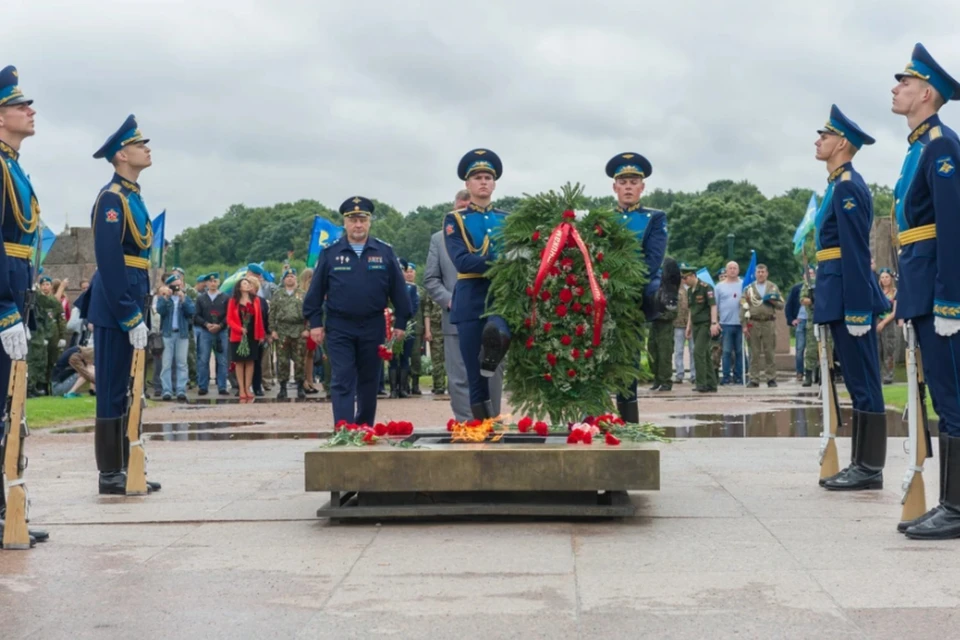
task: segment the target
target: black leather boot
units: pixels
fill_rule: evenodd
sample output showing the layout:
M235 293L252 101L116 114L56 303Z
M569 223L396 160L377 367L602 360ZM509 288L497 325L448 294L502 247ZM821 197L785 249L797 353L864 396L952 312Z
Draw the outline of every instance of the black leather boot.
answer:
M420 388L420 381L419 376L415 375L414 376L411 371L410 380L410 394L416 396L423 396L422 392Z
M97 418L95 426L95 450L97 466L99 471L99 493L111 495L125 495L126 489L126 476L123 470L124 465L123 444L123 429L122 418Z
M409 382L409 370L399 370L399 398L408 398L409 396L408 388Z
M859 437L852 466L834 478L828 479L823 486L829 490L845 491L883 489L883 477L882 473L885 462L887 438L886 433L886 413L859 412Z
M126 432L127 416L125 415L121 419L121 423L123 426L123 467L124 474L127 471L130 457L130 442ZM153 482L146 480L148 493L161 490L161 484L157 482ZM124 488L125 486L126 478L124 478Z
M400 397L399 393L398 376L399 373L397 369L390 369L388 372L388 380L390 387L390 392L389 397L394 399Z
M854 463L856 456L857 448L861 433L861 414L854 410L851 425L851 451L850 464L845 467L838 473L828 477L819 479L819 484L822 488L827 481L836 479L850 470ZM839 416L839 406L837 413Z
M942 509L942 502L945 496L946 462L947 438L946 434L940 434L939 437L939 502L933 508L921 516L915 519L906 521L902 521L897 524L897 531L904 534L908 528L921 523L929 519Z
M639 423L638 400L630 400L632 401L618 402L618 411L621 417L626 423L637 424Z
M306 391L303 382L297 382L297 399L306 399Z
M943 465L941 488L942 493L939 508L933 510L932 515L915 525L908 527L905 533L911 539L938 540L960 538L960 438L941 433Z
M471 411L474 419L482 420L494 417L493 413L492 402L488 400L481 403L471 404Z
M481 337L481 348L480 352L481 370L481 375L485 377L492 377L495 373L500 363L506 354L511 340L510 337L500 331L495 324L489 321L485 325Z
M282 381L278 384L279 388L278 393L276 397L279 400L284 400L288 398L287 387L287 381Z
M811 387L813 383L813 374L812 370L805 370L803 375L803 379L802 386L805 387Z

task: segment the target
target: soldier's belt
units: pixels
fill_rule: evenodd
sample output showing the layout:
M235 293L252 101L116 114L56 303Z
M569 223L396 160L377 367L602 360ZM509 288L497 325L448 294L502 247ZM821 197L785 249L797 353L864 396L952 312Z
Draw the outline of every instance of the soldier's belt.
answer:
M899 234L898 237L899 244L902 246L925 240L936 239L936 224L926 225L910 229Z
M775 320L775 317L756 318L751 316L750 320L753 322L767 322Z
M486 278L485 274L471 273L457 273L457 279L460 280L473 279Z
M148 259L134 256L124 255L124 261L125 265L129 267L147 270L150 266L150 263Z
M818 262L839 259L841 258L841 250L838 246L833 248L824 249L816 252L816 258Z
M31 246L14 243L9 243L5 242L4 247L5 251L8 256L30 260L33 258L33 250Z

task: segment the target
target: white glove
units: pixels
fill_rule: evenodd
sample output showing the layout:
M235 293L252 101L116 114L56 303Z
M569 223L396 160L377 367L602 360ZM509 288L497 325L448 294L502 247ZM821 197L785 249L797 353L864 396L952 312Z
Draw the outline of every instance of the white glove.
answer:
M935 332L941 336L948 337L953 335L960 331L960 319L950 319L937 316L935 319Z
M134 349L142 349L146 348L148 341L148 330L145 324L142 322L129 331L129 336L130 342Z
M28 327L24 324L24 329L26 334L26 338L28 342L32 339L32 334Z
M0 332L0 341L2 341L2 347L11 360L24 360L27 355L27 335L24 327L21 322Z
M846 327L851 336L860 337L867 334L872 327L869 325L853 325L847 324Z
M57 345L59 349L63 349L66 347L66 343L65 339L61 339L58 341L58 345Z

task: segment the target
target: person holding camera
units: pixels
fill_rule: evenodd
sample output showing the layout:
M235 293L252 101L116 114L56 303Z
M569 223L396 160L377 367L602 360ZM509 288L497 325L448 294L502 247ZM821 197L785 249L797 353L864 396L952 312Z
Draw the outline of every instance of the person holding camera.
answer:
M172 368L176 365L176 395L178 401L186 401L186 385L188 377L187 357L189 344L195 313L195 304L185 293L181 277L177 272L165 279L165 286L160 288L160 298L157 302L157 310L161 320L161 332L164 344L162 373L161 373L163 400L171 400L173 383L171 377Z

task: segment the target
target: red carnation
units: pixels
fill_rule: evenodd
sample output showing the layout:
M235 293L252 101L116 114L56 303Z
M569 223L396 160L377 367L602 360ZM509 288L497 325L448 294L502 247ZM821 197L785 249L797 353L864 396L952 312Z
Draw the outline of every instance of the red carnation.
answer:
M534 336L529 336L527 340L525 345L528 350L532 349L534 345Z
M561 344L565 346L569 346L572 342L572 338L568 335L565 335L561 337Z
M566 284L570 286L573 286L577 284L577 278L574 274L569 274L566 278Z
M576 371L573 369L569 369L567 372L568 377L571 378L572 378L576 377Z
M583 287L577 286L574 290L575 295L579 297L584 295L585 291Z
M540 295L540 297L542 301L546 301L550 300L551 296L551 294L549 290L543 290Z
M534 430L536 434L545 437L547 436L549 431L548 426L545 422L539 421L534 424Z
M363 443L374 443L375 434L373 431L366 431L362 439Z
M604 280L608 280L610 276L609 277L609 272L606 272L606 271L602 273L602 277Z
M526 416L519 420L517 425L520 432L527 432L533 424L533 421L530 417Z
M557 276L561 273L560 272L559 268L552 266L549 270L549 275L553 276Z
M572 258L563 258L561 261L561 268L568 271L573 268L574 262Z
M567 444L575 444L581 441L583 435L583 431L579 430L574 430L569 433L567 439Z
M604 254L601 252L596 255L596 262L598 263L602 262L604 258Z
M574 302L572 306L572 310L575 312L580 312L583 308L580 302Z
M574 348L571 352L571 356L573 360L575 360L579 359L580 355L581 355L579 349Z
M583 444L592 444L592 433L589 431L583 431L582 440Z
M524 327L528 329L532 328L533 323L531 318L526 318L524 321Z
M552 323L548 322L543 325L543 329L545 333L548 333L552 328Z
M375 434L378 436L382 436L387 435L388 430L386 425L382 423L377 423L374 428Z
M534 296L534 290L532 286L527 286L526 289L526 294L529 298Z
M599 419L593 416L588 416L584 418L583 422L591 426L595 426Z
M452 431L457 422L455 418L450 418L452 419L449 419L446 426L448 431Z
M584 335L585 331L585 326L581 324L582 325L577 325L575 329L575 335L579 337Z
M338 430L345 427L347 425L347 421L344 419L342 419L337 422L335 426L335 430Z
M565 288L560 291L559 296L560 300L565 304L570 303L573 298L573 294L571 290L567 288Z
M565 219L575 219L576 215L574 211L570 210L567 210L563 212L562 217Z
M546 358L550 366L556 366L557 362L557 356L551 353L546 354Z
M482 421L478 419L472 419L466 423L467 428L468 427L477 427L481 425Z
M611 446L615 446L619 445L621 441L609 431L605 433L605 440L606 444Z
M552 375L548 373L547 373L543 375L545 382L552 382Z
M399 423L395 421L391 421L387 423L387 434L393 436L400 435L399 430Z
M568 312L566 305L560 304L555 309L556 314L560 319L566 316Z
M531 239L533 242L537 242L540 238L540 232L537 230L532 234Z
M603 231L602 227L598 224L599 225L595 225L595 234L598 236L602 236L604 232Z
M593 355L593 350L591 349L587 349L584 353L584 357L588 359L592 357Z
M408 421L401 421L399 424L399 435L410 436L413 432L413 424Z
M592 314L593 308L592 304L588 303L584 308L584 313L588 315Z

